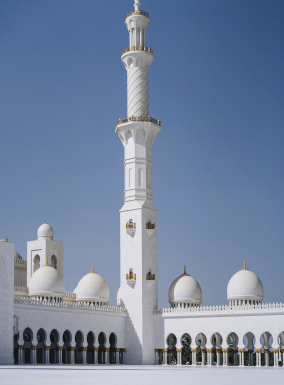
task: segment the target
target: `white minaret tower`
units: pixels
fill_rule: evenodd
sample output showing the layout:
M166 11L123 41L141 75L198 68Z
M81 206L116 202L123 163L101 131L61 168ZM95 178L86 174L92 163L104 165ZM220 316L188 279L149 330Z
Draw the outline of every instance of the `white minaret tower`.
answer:
M124 205L120 211L120 278L121 286L118 293L118 303L126 307L128 314L126 326L126 363L133 364L155 364L154 324L153 311L158 305L158 277L157 254L157 213L153 202L152 179L152 146L155 138L161 129L161 122L149 117L148 82L148 71L154 59L153 51L146 47L146 31L149 24L149 14L140 10L140 0L135 0L134 6L135 10L126 15L126 25L129 32L129 48L123 51L121 59L127 71L127 118L118 121L116 131L124 147L125 187Z

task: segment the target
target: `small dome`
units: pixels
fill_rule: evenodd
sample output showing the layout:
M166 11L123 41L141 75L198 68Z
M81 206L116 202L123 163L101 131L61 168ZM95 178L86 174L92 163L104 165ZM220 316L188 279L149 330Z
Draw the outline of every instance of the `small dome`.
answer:
M14 252L14 259L21 259L22 261L22 257L15 251Z
M252 301L261 302L263 299L263 286L261 281L258 276L251 271L246 268L246 264L244 264L244 268L235 274L230 280L227 287L227 299L230 301L238 300L236 301Z
M51 226L45 222L45 223L41 225L38 229L37 233L38 239L45 238L49 239L53 239L53 230Z
M185 269L184 273L174 280L170 287L169 292L169 301L172 306L179 303L181 304L196 305L200 305L202 301L202 291L200 286L198 282L194 278L187 274Z
M92 271L83 277L79 282L74 292L76 296L77 301L98 302L109 303L109 288L106 282L99 274L95 273L92 266Z
M32 276L30 280L29 286L29 290L30 296L57 297L63 297L65 293L65 286L64 281L62 277L57 270L52 267L48 265L45 265L38 269Z

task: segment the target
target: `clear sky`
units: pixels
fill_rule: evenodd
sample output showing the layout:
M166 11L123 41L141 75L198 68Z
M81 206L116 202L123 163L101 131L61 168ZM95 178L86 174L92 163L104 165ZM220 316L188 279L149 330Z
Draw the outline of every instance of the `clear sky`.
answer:
M264 286L265 301L284 301L283 281L284 261L284 179L284 130L284 0L141 0L142 9L150 13L150 24L146 36L147 45L154 50L155 60L150 70L150 115L162 121L162 129L153 146L153 176L154 200L158 214L159 306L166 306L169 286L186 264L188 273L197 279L203 290L203 304L225 304L227 283L232 275L242 268L245 258L248 267L260 277ZM114 132L117 119L126 116L126 72L120 60L121 51L128 46L128 34L125 24L125 14L133 9L133 0L106 1L90 0L1 0L0 5L0 123L1 131L0 238L8 237L22 257L26 259L26 242L36 239L37 228L46 220L54 228L54 239L64 242L65 280L66 290L74 290L79 280L94 267L109 283L112 304L116 304L116 294L119 287L119 210L123 204L124 189L123 146Z

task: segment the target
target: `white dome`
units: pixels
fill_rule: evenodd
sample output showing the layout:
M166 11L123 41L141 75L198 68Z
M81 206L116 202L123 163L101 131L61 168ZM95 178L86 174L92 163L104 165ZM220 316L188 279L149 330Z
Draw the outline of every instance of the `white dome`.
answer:
M30 280L29 286L29 290L30 296L57 297L63 297L65 293L65 286L64 281L62 277L55 268L48 265L45 265L38 269L32 276Z
M15 251L14 252L14 259L21 259L22 261L22 257Z
M38 228L37 235L39 239L42 238L54 239L53 238L53 230L51 226L45 222L44 224L43 224Z
M170 287L169 292L169 301L171 305L178 303L186 304L199 305L202 301L202 291L200 286L198 282L194 278L189 275L185 272L174 280Z
M258 276L246 268L244 263L244 268L235 274L230 280L227 287L227 298L229 301L238 300L249 300L258 301L258 302L263 300L263 286L261 281Z
M74 292L76 296L77 301L100 302L109 303L109 289L108 285L104 279L98 274L94 272L92 266L92 271L83 277L79 282Z

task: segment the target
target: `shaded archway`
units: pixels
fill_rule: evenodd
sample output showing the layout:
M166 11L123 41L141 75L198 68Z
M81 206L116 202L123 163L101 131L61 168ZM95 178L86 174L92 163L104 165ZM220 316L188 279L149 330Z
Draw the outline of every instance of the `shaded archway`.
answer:
M284 331L282 331L278 336L277 343L278 341L279 349L279 353L278 358L279 362L279 366L283 366L283 360L284 344Z
M205 365L206 363L206 347L207 339L204 333L200 333L196 336L195 340L196 346L196 364L200 364Z
M261 365L264 366L273 366L274 364L274 359L272 350L273 338L270 332L267 331L263 333L262 334L260 338L260 342L262 346L261 361Z
M192 339L188 333L186 333L181 337L182 353L181 360L181 364L189 365L192 364L191 344Z
M116 352L117 338L115 333L111 333L109 339L110 346L109 357L109 363L111 364L115 364L116 362Z
M176 349L177 339L176 337L172 332L167 338L166 342L168 347L167 362L169 365L178 363L177 362L177 353Z
M82 352L83 348L83 343L84 339L83 334L81 331L77 331L75 335L75 341L76 345L75 346L75 363L78 364L82 364L83 362L83 356Z
M46 334L45 330L41 328L42 329L39 329L36 336L37 342L36 357L36 361L38 364L42 364L45 363L45 358Z
M71 346L72 336L70 331L69 330L65 330L63 334L63 343L62 358L62 362L63 364L67 364L71 363L71 350L70 352Z
M231 332L227 337L226 342L227 342L228 356L228 365L237 366L238 364L238 344L239 340L238 336L235 332Z
M94 333L90 331L87 335L87 364L94 364L94 349L95 337Z
M243 342L245 347L244 358L244 366L254 366L256 363L255 344L256 339L255 338L254 334L252 332L248 332L244 335L243 340Z
M26 328L23 333L23 337L24 343L23 348L24 346L24 357L23 362L27 364L33 363L32 362L32 348L33 334L31 329L30 328Z
M102 332L101 332L98 337L99 346L98 357L98 363L101 364L105 364L105 351L106 337L104 333Z
M58 350L59 334L57 330L55 329L53 329L50 334L50 354L49 361L50 359L50 364L54 364L58 363Z
M222 344L223 340L221 334L217 332L216 332L211 336L210 343L211 341L212 359L211 365L221 365L221 354Z

